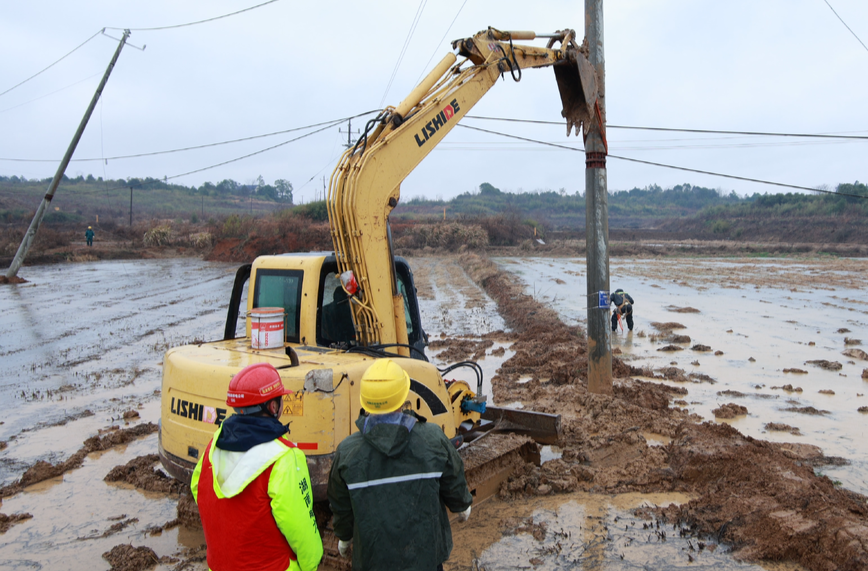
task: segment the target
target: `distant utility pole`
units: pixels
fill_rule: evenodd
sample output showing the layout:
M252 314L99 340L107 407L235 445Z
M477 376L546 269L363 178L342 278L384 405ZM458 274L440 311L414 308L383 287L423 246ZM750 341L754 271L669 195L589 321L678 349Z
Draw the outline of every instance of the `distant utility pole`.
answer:
M603 43L603 0L585 0L585 34L589 48L588 58L596 73L597 96L591 119L585 144L586 170L586 247L588 318L588 392L599 394L612 394L612 358L609 334L610 330L609 313L609 279L607 177L606 165L607 147L605 135L605 65Z
M356 143L351 140L352 135L351 120L352 119L348 119L348 129L346 133L347 135L347 142L344 146L348 149L352 147ZM360 134L360 130L356 130L356 134ZM344 132L339 129L339 133L343 134Z
M31 223L6 274L6 279L12 279L16 276L28 252L56 190L61 180L102 92L124 46L130 34L129 30L124 30L123 35L115 52L75 134L59 166L46 194L37 210Z

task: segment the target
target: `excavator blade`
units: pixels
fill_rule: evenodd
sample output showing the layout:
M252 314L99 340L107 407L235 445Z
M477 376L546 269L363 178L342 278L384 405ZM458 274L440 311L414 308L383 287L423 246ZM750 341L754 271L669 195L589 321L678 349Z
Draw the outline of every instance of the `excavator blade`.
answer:
M509 432L529 436L539 444L554 444L560 436L561 419L560 415L491 406L488 406L485 413L481 415L482 421L489 421L494 423L493 431L502 432Z
M553 67L563 106L562 115L566 120L568 137L574 129L577 136L581 133L581 125L585 123L585 132L587 132L587 125L594 119L594 107L597 97L597 86L595 70L589 61L581 52L569 50L566 59Z

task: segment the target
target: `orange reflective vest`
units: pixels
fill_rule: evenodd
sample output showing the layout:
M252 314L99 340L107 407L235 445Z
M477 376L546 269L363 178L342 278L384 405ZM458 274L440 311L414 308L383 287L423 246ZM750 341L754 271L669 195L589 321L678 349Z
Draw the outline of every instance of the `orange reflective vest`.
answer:
M207 559L210 570L314 571L319 564L323 551L321 540L313 512L312 493L307 465L304 455L293 443L282 437L253 447L245 452L230 452L213 447L219 435L219 428L194 470L191 488L199 509L207 545Z

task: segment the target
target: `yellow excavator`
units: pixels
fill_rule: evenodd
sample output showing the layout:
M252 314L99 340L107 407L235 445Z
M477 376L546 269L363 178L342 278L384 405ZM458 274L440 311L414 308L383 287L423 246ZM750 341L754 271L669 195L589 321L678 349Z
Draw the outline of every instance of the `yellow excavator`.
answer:
M492 493L511 470L511 456L540 460L536 442L552 442L557 438L560 416L493 407L482 393L482 368L470 361L439 369L426 358L427 336L422 327L413 276L407 262L393 253L388 217L399 201L401 182L504 74L518 81L524 68L550 66L554 69L569 133L599 119L594 71L570 29L547 35L486 29L471 37L453 42L454 53L449 53L397 107L388 107L370 121L355 146L345 152L331 177L327 203L334 252L263 256L237 270L223 340L171 348L164 357L159 453L164 468L173 476L186 482L217 426L232 412L224 403L230 379L245 366L259 362L274 364L290 394L285 396L282 420L308 459L315 500L324 500L329 467L337 445L356 429L354 422L359 413L359 379L374 359L393 357L411 376L410 402L415 411L437 425L461 448L472 492L479 497ZM468 367L476 373L476 388L464 381L443 379L458 367ZM546 48L514 44L514 40L530 40L548 38ZM244 336L235 334L242 303L246 303Z

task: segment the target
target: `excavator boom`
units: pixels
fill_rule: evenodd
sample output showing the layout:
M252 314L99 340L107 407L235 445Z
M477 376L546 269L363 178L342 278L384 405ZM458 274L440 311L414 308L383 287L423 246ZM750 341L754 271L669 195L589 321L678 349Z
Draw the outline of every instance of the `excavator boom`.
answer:
M475 104L492 88L501 75L509 73L516 81L520 80L523 68L554 67L568 130L579 134L579 126L595 119L596 84L593 69L582 50L575 42L575 32L569 29L543 36L530 32L506 32L490 28L470 37L453 42L454 53L447 54L416 88L398 106L385 109L376 120L371 122L355 147L345 152L331 178L328 197L328 209L334 247L341 272L352 272L360 289L352 297L352 310L358 340L363 345L397 345L399 354L409 356L403 306L396 284L388 217L400 200L400 184ZM519 45L513 41L548 37L547 47ZM459 55L465 59L456 64Z

